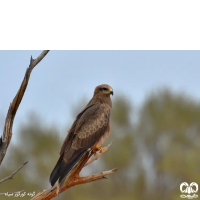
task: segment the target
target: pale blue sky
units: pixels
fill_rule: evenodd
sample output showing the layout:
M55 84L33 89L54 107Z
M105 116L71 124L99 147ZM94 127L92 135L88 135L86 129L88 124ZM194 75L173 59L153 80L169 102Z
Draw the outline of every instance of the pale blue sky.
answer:
M114 91L113 99L118 95L124 95L132 100L133 104L140 105L149 93L163 87L168 87L176 91L183 92L199 100L200 96L199 88L200 82L200 51L50 51L40 64L35 67L33 71L25 94L16 116L14 126L14 130L18 129L19 123L26 121L27 114L32 111L36 112L44 119L44 123L56 124L63 128L66 124L72 123L73 119L71 114L72 106L76 105L81 99L89 99L92 97L94 88L98 85L104 83L111 85ZM0 51L0 114L1 118L6 116L7 110L20 85L26 69L28 67L31 54L35 59L42 51ZM1 125L1 134L2 132L2 123Z

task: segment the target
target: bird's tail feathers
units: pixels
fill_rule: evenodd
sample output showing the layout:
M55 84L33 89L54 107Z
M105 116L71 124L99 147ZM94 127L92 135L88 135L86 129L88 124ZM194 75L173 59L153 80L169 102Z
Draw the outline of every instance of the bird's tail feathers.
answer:
M59 159L50 176L50 182L52 186L54 185L59 178L59 173L60 175L59 171L61 170L59 170L61 165L62 165L63 155L64 154L62 154Z
M82 157L85 152L86 151L82 152L71 162L69 163L63 163L63 165L61 165L60 171L60 175L59 182L60 184L61 182L68 174L77 163L81 157Z
M77 163L80 158L82 157L85 152L84 150L83 152L81 152L77 155L75 159L70 162L67 163L63 162L63 154L61 155L59 159L50 176L50 182L52 186L55 184L58 179L59 179L60 190L62 187L63 182L64 184L64 179L72 169Z
M80 152L79 156L70 163L67 164L66 162L65 164L61 166L61 171L60 169L61 175L59 179L59 188L57 192L57 194L58 196L60 192L65 181L65 178L68 174L75 166L79 160L83 155L85 152L85 151L81 153Z

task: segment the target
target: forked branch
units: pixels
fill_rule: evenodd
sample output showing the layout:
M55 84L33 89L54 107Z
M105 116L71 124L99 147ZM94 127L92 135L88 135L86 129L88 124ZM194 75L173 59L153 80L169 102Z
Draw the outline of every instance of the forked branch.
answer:
M111 144L107 145L109 146L104 147L102 152L100 154L100 152L95 155L89 151L87 151L84 155L79 161L77 165L72 170L67 177L62 185L62 188L60 188L58 184L56 184L52 187L47 189L33 197L31 200L49 200L57 196L58 194L63 192L69 188L73 186L91 182L102 179L105 179L107 175L111 174L117 171L118 169L119 168L114 168L114 169L102 172L88 176L84 177L80 177L79 174L82 169L82 168L96 160L103 154L108 151L109 148Z

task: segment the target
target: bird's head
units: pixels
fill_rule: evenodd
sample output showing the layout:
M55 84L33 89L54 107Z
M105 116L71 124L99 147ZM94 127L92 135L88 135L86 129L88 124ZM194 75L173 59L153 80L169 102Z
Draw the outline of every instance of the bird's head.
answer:
M106 84L101 84L103 85L100 85L96 87L94 92L94 96L110 96L112 94L113 95L114 94L113 91L112 87Z

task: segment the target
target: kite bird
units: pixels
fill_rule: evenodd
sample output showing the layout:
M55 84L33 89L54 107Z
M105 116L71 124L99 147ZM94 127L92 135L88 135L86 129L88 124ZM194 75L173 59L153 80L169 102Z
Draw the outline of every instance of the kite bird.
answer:
M98 150L102 151L102 147L100 146L105 140L108 136L110 132L110 116L111 112L112 104L110 96L112 94L113 96L113 89L109 85L103 84L96 87L94 93L93 97L82 111L77 116L69 131L67 136L64 141L60 152L60 156L55 167L54 168L50 176L50 182L52 186L58 181L60 186L63 184L66 177L70 171L76 164L86 151L87 151L90 147L95 154Z

